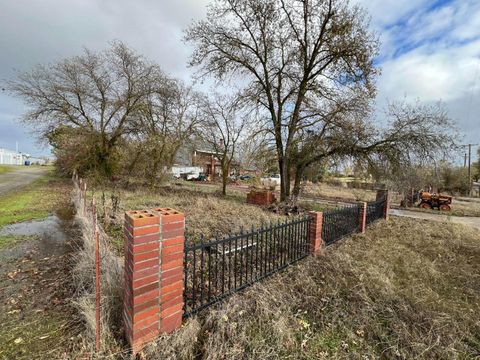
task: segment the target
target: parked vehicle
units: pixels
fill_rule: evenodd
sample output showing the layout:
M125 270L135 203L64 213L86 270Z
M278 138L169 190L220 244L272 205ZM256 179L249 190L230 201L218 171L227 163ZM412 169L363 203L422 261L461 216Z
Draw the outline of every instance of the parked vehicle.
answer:
M444 195L433 193L425 192L421 192L420 196L421 200L420 204L418 206L424 209L432 209L437 208L442 211L451 211L452 196Z
M189 181L206 181L207 178L205 174L203 173L190 173L186 175L186 180Z
M171 170L173 177L177 179L182 178L186 179L187 175L190 174L197 174L201 173L203 169L201 167L187 166L172 166Z
M239 179L243 181L247 181L252 179L256 176L249 174L243 174L245 175L240 175Z
M280 185L281 183L281 179L280 174L273 174L268 177L261 178L260 181L262 184L269 185Z

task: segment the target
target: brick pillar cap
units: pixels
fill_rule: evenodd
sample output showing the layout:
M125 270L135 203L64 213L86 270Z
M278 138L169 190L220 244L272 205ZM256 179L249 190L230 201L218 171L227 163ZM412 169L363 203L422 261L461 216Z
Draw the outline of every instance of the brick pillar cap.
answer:
M153 212L148 210L133 210L125 212L125 219L131 226L136 227L150 225L154 224L158 224L159 220L159 216Z
M182 215L184 214L174 209L170 208L156 208L152 210L161 214L160 215L166 216L171 215Z

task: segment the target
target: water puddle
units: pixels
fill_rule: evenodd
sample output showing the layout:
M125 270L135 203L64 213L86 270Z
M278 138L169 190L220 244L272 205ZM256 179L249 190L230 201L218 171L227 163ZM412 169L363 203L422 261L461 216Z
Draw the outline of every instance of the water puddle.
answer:
M23 241L13 248L0 252L0 258L14 258L29 255L33 257L41 257L55 255L61 255L65 254L71 250L69 243L71 236L72 221L73 213L67 209L63 210L42 220L22 222L5 226L0 230L0 235L7 235L33 237L33 240Z

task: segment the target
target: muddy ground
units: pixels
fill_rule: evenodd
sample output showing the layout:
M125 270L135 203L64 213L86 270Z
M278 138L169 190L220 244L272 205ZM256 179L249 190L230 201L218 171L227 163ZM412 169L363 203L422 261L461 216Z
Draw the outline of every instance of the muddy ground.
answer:
M80 340L77 336L80 332L81 327L73 307L73 289L71 285L71 260L77 245L74 241L78 236L73 220L73 210L70 204L70 188L68 181L62 182L55 180L43 186L41 190L56 196L61 194L62 202L56 202L47 218L10 224L0 228L0 237L13 237L15 241L0 248L0 325L0 359L72 359ZM32 191L22 187L19 191Z

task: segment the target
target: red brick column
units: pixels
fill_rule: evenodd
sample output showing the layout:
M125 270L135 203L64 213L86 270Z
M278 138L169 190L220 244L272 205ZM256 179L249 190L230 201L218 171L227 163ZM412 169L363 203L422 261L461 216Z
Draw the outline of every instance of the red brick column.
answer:
M164 332L170 332L181 326L183 302L183 258L184 236L184 215L174 210L168 209L157 209L153 210L129 211L125 213L125 263L124 316L125 333L134 353L138 352L145 344Z
M367 202L363 202L361 206L360 213L360 220L359 218L360 226L360 233L365 233L366 226L367 210Z
M311 211L309 214L311 218L311 222L309 224L310 249L310 253L313 255L317 254L321 250L322 246L322 234L323 212L315 212Z
M159 263L160 239L160 216L150 211L126 211L124 224L125 240L125 274L124 297L124 310L123 314L126 337L132 348L134 353L141 349L142 345L158 336L160 319Z
M154 209L161 217L162 244L160 258L161 269L160 278L160 333L169 333L179 328L182 324L183 306L183 291L184 285L183 281L184 267L183 261L184 253L184 245L185 239L184 235L185 227L185 215L173 209L165 208Z

